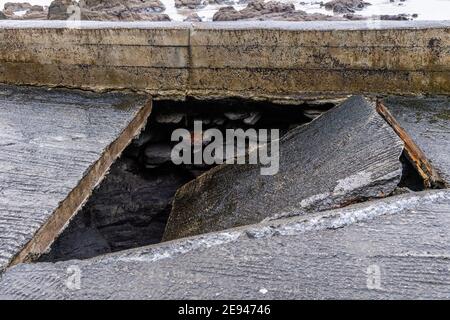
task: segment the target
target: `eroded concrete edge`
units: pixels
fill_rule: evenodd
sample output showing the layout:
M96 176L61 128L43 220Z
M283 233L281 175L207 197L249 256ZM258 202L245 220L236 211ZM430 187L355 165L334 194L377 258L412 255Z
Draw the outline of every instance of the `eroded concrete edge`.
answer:
M406 154L411 163L417 171L424 181L425 187L430 188L448 188L449 186L432 165L426 155L408 134L406 131L395 118L384 104L379 100L376 105L377 111L393 129L404 143Z
M381 216L397 214L403 210L411 209L420 204L430 204L440 199L450 199L450 192L446 190L438 190L398 196L357 204L347 207L313 214L303 217L303 212L300 211L288 217L281 218L273 217L256 224L239 227L218 232L214 232L170 241L139 248L130 249L93 258L85 261L107 262L112 261L138 261L153 262L165 259L170 259L189 252L236 242L243 238L268 238L276 236L296 235L307 232L342 228L363 221L374 219Z
M266 238L282 236L296 235L307 232L343 228L359 222L371 220L386 215L398 214L405 210L412 209L419 204L430 204L439 200L450 200L450 190L431 190L370 201L341 208L308 215L304 217L302 212L292 213L290 217L271 217L259 223L230 229L223 231L204 234L170 241L145 247L132 249L93 258L87 261L141 261L152 262L172 258L189 252L236 242L243 238Z

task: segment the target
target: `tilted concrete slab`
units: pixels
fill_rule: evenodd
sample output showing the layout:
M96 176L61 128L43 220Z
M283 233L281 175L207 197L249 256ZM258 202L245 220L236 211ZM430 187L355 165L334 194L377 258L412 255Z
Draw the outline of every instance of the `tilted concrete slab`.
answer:
M274 214L288 214L292 211L301 210L307 213L331 209L372 198L388 196L399 186L402 175L402 165L399 159L403 150L403 142L376 111L375 103L356 95L309 123L294 129L279 140L279 155L272 151L271 157L279 157L279 170L270 175L261 175L261 169L266 165L238 165L226 164L216 167L180 188L176 193L164 236L167 240L259 222Z
M450 21L426 22L415 21L351 22L263 22L190 23L156 22L128 22L0 21L0 82L95 89L129 89L148 92L156 96L173 97L197 96L202 97L230 97L235 96L259 99L288 99L314 96L330 96L363 93L423 93L450 94L450 36Z
M139 133L151 111L151 101L145 96L114 93L100 94L71 90L4 86L0 87L0 259L0 273L11 264L22 262L39 255L47 249L69 220L85 202L92 190L102 179L113 162L135 135Z
M221 299L450 299L449 259L450 247L450 192L446 190L414 193L356 205L342 209L324 212L307 218L295 217L161 244L82 261L71 261L56 263L23 264L12 268L4 274L0 282L0 298L7 299Z
M404 141L407 154L409 158L423 178L428 187L435 187L450 186L450 97L440 97L389 97L384 99L378 105L378 110L386 119Z

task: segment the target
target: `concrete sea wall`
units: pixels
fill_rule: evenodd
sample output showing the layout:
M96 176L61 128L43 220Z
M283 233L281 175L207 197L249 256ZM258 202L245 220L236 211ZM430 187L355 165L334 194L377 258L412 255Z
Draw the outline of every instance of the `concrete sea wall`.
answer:
M363 22L230 22L225 23L85 22L43 21L1 21L0 26L0 83L54 86L100 90L126 89L147 92L157 97L235 97L288 99L361 93L370 94L450 94L450 21L428 22L411 21Z

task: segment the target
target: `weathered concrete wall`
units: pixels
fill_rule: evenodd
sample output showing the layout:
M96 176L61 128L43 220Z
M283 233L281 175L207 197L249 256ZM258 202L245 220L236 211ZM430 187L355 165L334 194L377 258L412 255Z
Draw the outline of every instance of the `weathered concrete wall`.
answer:
M79 87L97 90L108 89L129 89L149 92L155 95L184 96L188 95L205 96L288 97L358 93L450 93L450 22L288 22L180 23L131 22L127 23L93 22L20 22L6 21L0 23L0 82L54 86Z
M187 91L188 73L187 67L189 57L188 53L189 33L188 25L171 24L167 25L155 24L142 28L137 24L124 24L119 28L114 28L114 24L87 23L85 28L65 28L65 22L54 23L0 24L0 82L10 83L85 88L98 90L107 89L123 89L144 90L152 92L168 92L173 90L178 93Z
M230 91L247 94L292 95L314 93L383 93L387 92L406 93L430 92L439 93L448 93L450 89L449 23L424 24L398 23L382 23L368 27L366 22L351 23L322 22L318 23L276 23L267 25L260 23L248 23L235 25L227 23L197 25L191 37L192 65L191 90L201 92L207 90L224 94Z

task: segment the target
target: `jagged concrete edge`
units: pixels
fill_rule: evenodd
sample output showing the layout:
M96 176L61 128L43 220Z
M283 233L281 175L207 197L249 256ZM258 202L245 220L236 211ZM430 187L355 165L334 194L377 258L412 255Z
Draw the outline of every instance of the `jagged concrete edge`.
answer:
M144 247L131 249L101 256L86 260L92 262L137 261L152 262L172 258L194 251L236 242L243 238L270 238L275 236L296 235L303 233L331 229L336 229L345 227L359 222L371 220L381 216L399 214L404 210L411 209L420 204L430 204L439 199L450 199L450 190L432 190L391 197L353 205L343 208L326 211L302 217L303 212L298 212L298 216L293 216L286 218L267 220L257 224L230 229L171 241Z
M82 178L67 196L59 205L48 219L45 224L38 229L27 244L10 260L4 270L0 269L0 279L2 273L9 268L17 264L32 260L49 249L51 245L64 230L75 216L83 207L91 195L93 190L99 185L108 174L111 165L121 154L125 148L134 138L138 136L145 126L152 109L152 102L151 97L146 97L142 96L142 107L136 111L133 118L128 124L120 133L117 138L103 150L100 158L87 169ZM71 206L76 205L75 209L71 210ZM60 221L62 215L64 220ZM75 199L79 197L78 201Z
M385 105L381 101L377 101L377 111L392 128L404 144L407 157L419 174L423 180L426 187L429 188L447 188L448 184L439 174L436 169L431 163L426 155L416 143L412 137L408 133L400 124Z
M376 186L396 180L396 185L399 185L402 175L402 167L400 159L405 149L405 143L390 126L387 122L385 127L379 129L386 131L386 135L391 135L392 138L398 141L399 145L398 155L396 158L398 161L398 176L394 175L387 175L378 179L373 181L370 184L353 190L353 194L359 191L369 190ZM163 241L175 239L173 238L165 238L167 230L167 226L169 225L175 203L178 196L193 186L203 178L211 178L216 173L229 166L229 164L224 163L213 168L203 173L195 179L188 182L180 187L175 194L172 203L172 208L166 228ZM333 108L338 108L347 101L351 99L355 99L359 97L372 108L373 108L374 114L379 116L382 122L386 122L382 115L377 112L377 108L376 99L371 98L361 95L354 95L341 102ZM297 134L313 123L320 120L320 119L327 114L325 113L307 123L294 128L278 140L282 142L290 139ZM281 217L291 216L291 214L283 212L281 212L271 217L283 218ZM393 191L381 197L372 198L383 198L392 195ZM263 221L270 220L271 216L262 220ZM300 210L299 208L293 208L294 212ZM329 210L329 208L322 210L315 210L318 212L320 211ZM262 146L259 148L267 148L267 146ZM367 197L365 200L369 200ZM251 152L256 152L255 150Z

